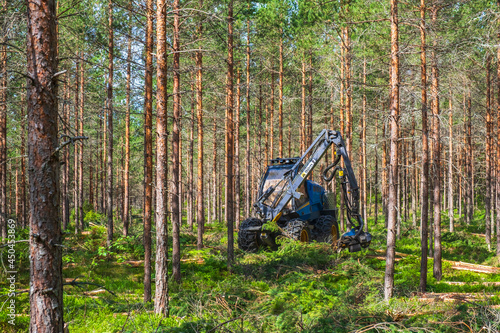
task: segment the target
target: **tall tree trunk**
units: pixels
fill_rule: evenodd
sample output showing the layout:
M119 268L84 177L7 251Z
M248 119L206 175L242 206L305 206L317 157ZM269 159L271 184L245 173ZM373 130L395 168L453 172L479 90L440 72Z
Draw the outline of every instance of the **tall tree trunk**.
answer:
M454 217L453 194L453 129L453 116L452 97L451 82L450 84L449 109L448 116L449 138L449 145L448 168L448 205L449 227L449 231L454 233Z
M470 179L468 181L467 206L467 224L471 223L473 219L474 209L473 197L474 179L473 160L469 158L467 161L467 168L468 172L465 174L470 175ZM467 95L467 156L473 156L472 133L472 117L471 96L470 87L469 85Z
M197 112L198 149L197 172L197 212L196 216L197 220L197 249L200 250L203 248L203 237L205 220L204 199L204 147L203 143L204 138L203 127L203 83L202 79L203 75L203 53L200 51L196 51L196 78ZM200 19L197 30L198 36L201 40L203 27ZM199 0L200 11L203 7L203 0Z
M112 0L109 0L108 5L109 32L108 43L108 71L107 102L107 228L108 226L107 235L107 246L110 247L113 239L113 50L114 46L113 37L113 13Z
M313 95L312 97L313 91L313 80L312 69L313 71L312 64L312 51L310 55L309 66L309 80L308 91L309 94L308 99L308 116L309 120L308 123L308 137L307 144L308 148L312 143L313 139ZM313 175L312 171L311 174L311 180L313 176Z
M62 193L61 197L62 201L62 226L63 230L66 230L69 224L69 194L68 190L69 176L69 155L70 147L63 150L63 160ZM69 99L69 87L67 82L64 89L63 114L63 134L69 135L69 107L68 103ZM22 134L23 136L21 146L21 156L25 155L24 150L24 124L22 126ZM21 182L22 182L20 187L21 191L24 191L25 184L23 183L24 171L21 171ZM22 119L23 118L22 122L24 123L24 107L21 112ZM21 170L24 166L24 156L21 160ZM25 198L24 193L20 194L23 202ZM23 213L25 211L22 209Z
M496 255L500 257L500 80L497 79L497 132L496 167L496 204L496 218L497 238ZM497 78L500 78L500 45L497 50ZM500 42L500 29L497 33L497 38ZM497 8L500 8L500 0L497 0Z
M179 211L180 183L179 184L180 170L180 124L181 120L180 109L180 44L179 36L180 20L179 10L180 0L174 0L173 5L174 18L173 29L173 115L172 156L172 200L171 204L172 210L172 236L173 240L172 259L172 268L174 278L179 284L181 280L180 263L180 223L181 223Z
M362 127L361 131L362 139L362 214L365 224L365 229L368 230L367 215L367 211L366 207L367 201L367 160L366 153L367 155L366 128L366 110L367 106L366 91L366 57L363 62L363 90L362 113Z
M234 192L233 176L234 152L233 113L233 75L233 6L233 0L229 0L228 9L228 53L227 96L226 121L226 158L225 165L226 169L225 204L227 212L227 226L228 242L227 265L229 270L232 270L234 259L234 233L233 228L234 218L233 214Z
M126 104L125 127L125 154L124 177L124 204L122 220L123 218L123 235L128 237L129 227L129 213L130 195L129 190L130 170L130 121L131 79L132 81L131 72L131 68L132 54L131 50L132 32L132 16L131 12L132 8L132 1L130 1L128 6L129 8L129 35L127 38L127 58L126 81Z
M279 110L278 114L279 122L278 126L279 134L279 157L281 158L285 157L283 155L283 91L284 87L283 76L283 60L284 62L283 55L283 32L281 27L280 29L280 35L279 58Z
M429 210L428 205L429 166L429 150L428 135L427 112L427 89L426 58L426 26L425 17L426 11L425 0L421 0L420 13L421 20L420 23L420 31L421 45L420 49L421 69L421 94L422 140L422 166L421 187L422 191L421 208L421 261L419 287L419 292L425 292L427 283L427 260L428 224L428 214Z
M251 21L247 20L247 33L246 56L246 171L245 194L245 216L249 217L251 213L252 196L251 193L251 170L250 139L250 96L250 22ZM281 92L282 78L280 75L280 90ZM280 101L280 107L282 107L281 103L282 99ZM248 7L251 6L249 2ZM282 108L280 112L282 115ZM281 63L280 65L280 71L281 69Z
M375 203L374 212L374 225L377 225L378 219L378 192L379 184L378 179L379 175L378 158L378 147L379 143L378 138L378 121L379 117L377 113L375 121L375 165L374 176L375 196L374 205Z
M492 121L491 116L490 93L490 76L491 56L487 56L486 73L486 134L486 152L485 156L486 162L486 187L484 203L485 207L485 236L486 242L488 246L488 250L491 250L491 222L490 218L491 202L491 157L492 153L491 149ZM451 109L450 114L451 116Z
M218 205L217 184L217 174L218 176L217 167L217 119L216 114L217 108L215 105L213 115L213 148L212 171L212 193L213 201L212 212L211 217L212 217L210 222L214 222L217 218Z
M274 66L272 62L271 66L271 70L270 99L269 105L270 117L269 126L270 124L269 131L270 129L269 136L269 155L270 159L274 158L274 94L275 96L274 87Z
M154 10L152 0L147 0L146 5L146 12L147 18L146 33L145 54L146 58L145 63L145 89L144 112L144 202L143 225L143 242L145 254L144 265L144 303L151 302L151 230L152 208L153 155L152 150L152 109L153 77L152 68L153 64L152 60L153 44L153 30Z
M84 209L83 211L84 200L83 172L84 169L83 166L84 146L82 142L79 149L78 165L79 171L78 170L79 177L78 186L79 218L79 226L83 231L84 225ZM79 128L77 132L79 136L83 136L83 123L84 115L83 117L84 109L84 88L85 90L84 68L83 53L80 53L80 102L79 109L80 107L79 116Z
M156 233L155 288L154 311L158 314L162 314L168 316L169 312L168 285L168 218L167 214L168 210L168 190L167 183L168 167L167 163L168 145L167 90L167 56L166 27L167 21L165 0L157 0L156 14L157 22L157 52L156 56L157 60L157 94L156 98L157 102L156 143L157 152L156 167L156 209L155 213Z
M75 223L75 234L78 234L81 228L79 224L80 219L79 218L80 209L79 208L79 197L78 193L79 183L79 148L82 146L78 143L74 145L74 163L73 198L74 207ZM80 100L79 102L80 93L79 95L80 79L80 63L78 60L76 63L75 77L75 81L74 112L74 117L75 125L74 133L78 136L79 122L79 115L78 115L80 108L79 109Z
M58 71L57 54L57 38L56 29L57 21L55 0L42 0L38 2L27 2L28 31L27 48L28 72L31 79L27 80L28 124L28 141L30 202L30 332L63 332L63 318L62 237L59 215L59 158L56 150L58 146L58 120L57 81L54 75Z
M433 138L434 142L433 157L433 170L434 178L433 182L434 208L434 224L433 228L434 234L434 256L433 275L437 281L440 281L442 277L442 260L441 237L441 191L440 187L441 183L441 161L440 140L439 97L439 82L436 51L437 45L437 36L434 36L433 43L433 47L431 52L432 66L431 70L432 74L432 83L431 87L432 101L433 127ZM438 7L433 7L431 14L432 23L435 28L437 24Z
M240 142L239 138L240 134L240 112L241 90L241 73L238 67L237 74L237 86L235 118L235 128L234 159L234 164L235 166L234 171L235 175L234 188L235 199L234 212L234 218L236 222L236 228L239 229L240 207L240 156L239 152L240 146Z
M345 118L346 122L346 148L349 156L352 156L352 125L353 121L352 108L352 100L351 77L351 50L349 28L347 25L344 29L344 50L345 54L344 61L344 69L345 85L344 83L345 91L345 108L346 114ZM348 12L348 6L346 6L346 12Z
M305 94L306 88L306 66L305 61L302 61L302 68L301 72L302 76L302 88L301 102L302 100L301 109L301 125L300 129L301 133L300 138L300 154L304 153L307 148L306 145L306 98Z
M187 220L190 232L194 231L193 230L194 218L194 181L193 173L194 175L194 136L195 114L195 106L194 108L195 100L194 96L195 90L195 83L192 79L191 88L192 95L191 102L191 113L189 134L188 149L188 178L187 201Z
M397 199L398 164L399 104L399 56L398 33L398 0L390 0L391 8L391 60L390 83L390 123L391 127L390 144L390 157L391 163L389 175L388 221L387 244L386 265L384 291L384 297L387 302L393 296L396 233L397 211L398 206Z

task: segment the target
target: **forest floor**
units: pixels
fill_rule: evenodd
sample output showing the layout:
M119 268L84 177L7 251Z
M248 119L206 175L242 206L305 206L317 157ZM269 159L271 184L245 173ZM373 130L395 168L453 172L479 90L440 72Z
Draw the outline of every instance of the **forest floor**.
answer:
M412 332L499 332L500 323L500 263L493 250L489 252L482 234L484 217L478 212L472 225L467 226L458 221L455 234L443 230L443 279L438 283L432 276L433 260L428 259L428 293L417 293L420 269L419 230L403 225L401 238L397 242L397 259L395 277L395 295L388 305L383 299L384 255L386 236L382 221L375 225L369 221L374 239L369 249L357 253L335 252L327 244L317 243L307 244L285 241L276 252L263 250L254 254L245 254L237 249L236 264L231 274L226 267L227 232L222 223L207 225L205 239L206 248L200 251L196 250L196 230L190 233L184 224L181 235L182 263L182 284L170 282L170 317L162 318L154 314L152 303L143 304L143 252L140 219L134 220L133 236L117 238L111 250L106 248L106 228L94 225L76 237L71 231L66 235L63 261L65 322L69 324L69 332L365 332L373 331ZM0 332L27 332L29 323L29 268L27 243L17 243L19 275L16 284L16 328L8 325L6 305L0 312ZM0 274L1 304L7 300L8 287L5 274ZM104 217L91 212L86 215L86 223L100 224ZM27 239L28 230L18 230L17 239Z

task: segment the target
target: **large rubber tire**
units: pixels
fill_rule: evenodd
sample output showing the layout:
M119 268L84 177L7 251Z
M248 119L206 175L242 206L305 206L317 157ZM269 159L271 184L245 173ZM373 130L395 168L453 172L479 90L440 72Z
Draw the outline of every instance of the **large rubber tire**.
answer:
M309 243L311 239L310 229L309 228L306 221L296 218L298 219L293 219L288 222L283 229L285 230L286 236L294 240L300 241L302 242Z
M251 231L247 228L254 227L262 227L262 220L255 218L248 218L241 223L238 234L238 248L246 252L256 252L261 244L260 236L260 232L256 231Z
M313 231L313 235L315 240L319 242L326 242L331 244L337 241L339 237L339 231L337 222L333 220L332 216L328 215L324 215L316 219Z

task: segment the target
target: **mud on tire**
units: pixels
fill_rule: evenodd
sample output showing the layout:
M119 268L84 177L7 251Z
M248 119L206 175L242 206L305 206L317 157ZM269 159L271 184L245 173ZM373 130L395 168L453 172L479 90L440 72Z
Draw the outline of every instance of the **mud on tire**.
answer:
M255 218L248 218L241 223L238 234L238 248L246 252L256 252L261 244L260 236L260 232L256 231L251 231L247 228L256 227L262 227L262 220Z
M332 216L328 215L324 215L316 219L313 231L313 236L315 240L319 242L323 242L332 243L338 240L339 236L339 231L337 222L333 220Z

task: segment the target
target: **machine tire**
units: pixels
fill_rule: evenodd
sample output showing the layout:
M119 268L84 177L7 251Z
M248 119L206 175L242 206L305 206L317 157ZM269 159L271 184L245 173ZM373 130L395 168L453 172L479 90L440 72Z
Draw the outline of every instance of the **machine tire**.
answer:
M294 240L309 243L311 239L311 234L307 222L300 219L291 219L286 225L283 229L285 230L286 236Z
M246 252L256 252L261 245L260 234L259 232L247 230L248 228L257 226L261 228L263 224L261 220L256 218L248 218L242 222L239 229L238 236L238 248Z
M337 222L333 220L332 216L328 215L324 215L316 219L315 226L313 230L313 235L315 240L319 242L326 242L331 244L335 242L339 239L339 231Z

